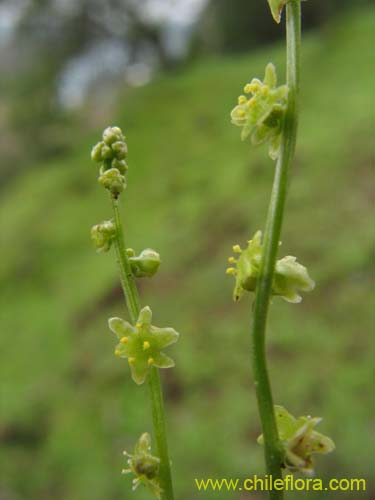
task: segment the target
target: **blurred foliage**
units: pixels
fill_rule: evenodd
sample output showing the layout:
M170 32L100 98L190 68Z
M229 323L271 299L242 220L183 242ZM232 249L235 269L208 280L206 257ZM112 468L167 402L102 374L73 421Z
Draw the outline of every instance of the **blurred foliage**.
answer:
M143 51L149 47L154 50L162 68L166 68L174 62L169 60L162 41L162 26L143 15L141 5L131 0L80 0L73 2L57 2L53 0L30 0L22 11L22 15L16 24L16 35L5 51L0 53L5 58L0 67L3 71L0 87L4 103L0 112L0 119L6 110L6 127L0 127L2 135L7 137L0 144L2 148L5 161L0 168L0 172L6 181L25 168L25 157L15 144L16 140L21 140L28 152L28 161L39 160L66 153L75 134L75 123L63 109L57 98L57 88L61 77L70 62L81 55L104 42L119 43L128 51L128 65L140 60ZM124 75L123 60L113 70L117 78Z
M232 303L233 280L224 275L233 242L243 244L264 222L274 167L263 148L256 150L238 140L238 130L230 124L229 113L249 75L263 76L265 58L273 59L282 75L283 45L248 55L204 60L182 73L166 76L139 90L124 91L112 121L126 129L129 147L129 184L123 209L128 242L137 252L148 246L162 254L161 270L153 280L141 283L143 305L151 305L157 325L172 325L182 333L180 343L170 350L177 367L163 374L168 412L171 451L179 500L195 499L194 477L246 477L263 471L262 448L255 443L260 431L251 376L249 345L250 300ZM145 389L134 386L125 363L113 357L113 339L107 327L108 316L126 316L113 256L96 254L90 243L89 227L111 215L108 202L96 180L96 167L90 162L90 150L99 133L86 135L74 134L69 153L32 166L2 191L1 319L0 500L95 500L127 498L147 499L145 491L130 494L130 479L119 474L125 464L121 451L132 448L140 433L152 430ZM369 68L375 21L373 9L332 22L325 31L305 37L303 52L302 111L299 140L283 235L283 254L294 253L307 265L318 286L297 308L275 298L271 311L268 340L271 371L277 403L282 403L294 413L325 416L319 430L335 439L337 450L317 463L317 477L373 477L370 446L373 411L369 403L372 391L374 311L371 250L373 244L371 162L374 151L371 102L375 82ZM215 493L215 498L238 499L238 494ZM373 498L375 490L371 483L361 498ZM359 493L342 492L340 499L358 498ZM287 498L312 498L301 491ZM337 498L337 494L325 492L325 498Z
M201 23L200 38L209 50L221 52L234 52L251 50L255 47L284 37L285 30L283 24L277 25L270 15L270 11L267 1L231 0L230 4L225 0L215 0L210 2ZM304 28L323 26L328 23L331 17L339 15L349 8L353 9L353 3L356 8L360 8L368 4L368 0L329 0L309 0L303 3L303 22Z

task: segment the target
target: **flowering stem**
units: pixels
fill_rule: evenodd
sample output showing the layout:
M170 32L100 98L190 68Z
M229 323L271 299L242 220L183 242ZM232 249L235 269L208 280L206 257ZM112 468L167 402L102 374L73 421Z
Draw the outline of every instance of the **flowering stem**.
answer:
M298 104L300 61L300 37L301 13L300 0L292 0L287 3L286 10L287 71L287 84L289 88L288 102L283 125L280 155L277 162L273 186L267 219L263 245L264 251L261 264L254 305L254 316L252 328L252 351L255 388L264 438L265 456L267 474L272 475L273 479L282 478L282 455L275 418L272 394L267 368L265 348L265 336L268 312L274 272L282 225L287 191L289 171L295 148L298 116ZM279 500L283 498L283 491L270 491L269 498L273 500Z
M148 376L153 419L154 431L160 463L160 485L162 489L161 500L173 500L174 498L166 432L165 415L162 388L158 369L152 367ZM116 231L115 244L117 260L120 273L120 277L126 303L132 323L136 323L140 310L140 305L138 292L134 277L132 273L126 250L118 203L118 199L111 197Z
M117 261L120 273L120 278L128 311L132 322L134 325L136 323L140 310L139 296L134 277L132 273L130 264L127 256L122 226L120 216L118 199L111 197L116 231L115 244Z

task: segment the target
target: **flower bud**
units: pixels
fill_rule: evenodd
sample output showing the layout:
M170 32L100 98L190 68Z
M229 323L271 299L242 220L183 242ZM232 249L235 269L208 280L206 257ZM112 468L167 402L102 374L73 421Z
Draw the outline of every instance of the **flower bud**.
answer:
M91 230L91 238L95 245L98 253L107 252L109 251L114 240L116 235L116 229L114 223L110 220L101 223L93 226Z
M132 249L128 249L129 260L134 276L141 278L142 277L151 277L155 275L159 268L161 262L159 253L151 249L146 249L141 252L139 256L129 255L129 251L133 251Z
M125 177L120 173L118 169L112 168L103 172L102 172L98 179L98 182L111 192L116 199L120 193L126 188L126 184Z
M101 159L104 160L108 160L112 158L113 158L113 152L111 148L105 144L103 144L101 151Z
M114 143L111 145L114 156L119 160L123 160L127 157L128 149L126 143L122 141L118 141Z
M116 158L114 158L111 163L112 168L117 168L120 172L121 174L125 175L128 169L128 166L125 160L124 159L120 160Z
M91 159L96 162L100 162L102 159L102 148L104 144L103 142L99 142L92 148L91 153Z
M120 128L116 126L112 126L114 127L107 127L103 132L103 140L106 145L111 146L114 142L118 141L122 141L125 139Z

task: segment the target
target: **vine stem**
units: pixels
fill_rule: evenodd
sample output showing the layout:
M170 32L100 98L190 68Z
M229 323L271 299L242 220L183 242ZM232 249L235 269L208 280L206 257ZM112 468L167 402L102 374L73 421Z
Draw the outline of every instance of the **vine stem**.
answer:
M160 461L160 484L162 489L161 500L174 500L170 463L166 431L166 423L161 382L158 369L152 367L148 376L149 388L152 411L154 431L158 454ZM140 310L140 304L138 291L127 255L122 225L120 216L118 199L111 197L116 231L115 245L117 261L119 269L121 283L123 290L127 307L132 323L136 323Z
M254 378L254 382L264 439L265 460L267 473L273 480L282 478L282 453L275 418L273 401L266 360L265 337L270 298L274 273L284 213L290 167L294 154L296 139L298 119L298 101L300 74L301 14L300 0L290 0L286 6L287 79L287 84L289 88L287 108L284 118L280 153L276 166L263 243L263 253L255 298L252 331L252 351ZM283 500L283 491L270 491L269 496L270 500Z

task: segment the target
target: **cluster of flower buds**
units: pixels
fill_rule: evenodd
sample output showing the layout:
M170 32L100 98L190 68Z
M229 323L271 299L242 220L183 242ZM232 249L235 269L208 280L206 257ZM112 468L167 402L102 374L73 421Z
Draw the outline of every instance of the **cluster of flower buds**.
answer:
M313 464L313 454L327 454L333 451L335 448L334 442L328 437L314 430L315 426L320 423L322 419L318 417L303 416L296 418L289 413L283 406L276 405L275 410L276 422L278 430L279 438L282 444L284 459L283 466L293 471L299 471L310 476L314 473ZM263 444L263 434L258 439L258 444Z
M151 454L151 439L149 433L143 433L140 437L135 446L134 453L130 454L125 451L123 453L128 459L127 461L128 467L122 470L123 475L131 473L135 475L133 482L133 491L141 484L144 484L154 495L156 498L160 499L162 490L159 483L159 477L160 459L157 457Z
M152 249L145 249L137 256L134 250L129 247L126 251L131 267L133 275L138 278L149 277L154 276L157 272L160 266L161 261L159 253Z
M238 260L234 257L229 257L228 262L234 266L227 269L227 274L235 276L234 300L238 301L242 296L245 291L255 292L263 250L262 239L262 234L259 230L254 236L252 240L249 240L247 248L243 251L239 245L233 245L233 251L239 255ZM281 297L285 300L292 303L300 303L303 298L299 295L299 291L307 292L313 290L315 284L308 274L307 269L296 261L296 257L290 256L286 256L276 262L272 288L272 294Z
M231 119L233 124L242 127L241 138L244 141L250 134L252 143L256 145L263 143L269 143L269 154L272 159L277 159L280 149L282 125L287 103L288 87L284 85L277 87L277 79L275 67L272 63L269 63L266 68L263 82L255 78L249 83L244 86L244 93L250 95L249 99L246 95L240 95L238 99L238 105L231 111Z
M98 253L108 252L111 247L116 235L116 227L112 220L108 220L93 226L91 230L91 238L96 248Z
M102 140L94 146L91 152L91 156L92 160L100 164L100 168L98 182L110 191L114 198L117 198L122 191L126 188L126 181L125 177L128 167L126 161L128 150L124 135L119 127L113 126L105 129L103 133Z
M159 328L152 325L152 310L147 306L140 311L138 319L134 326L120 318L113 318L109 319L109 328L115 333L119 340L114 354L120 357L128 359L128 362L134 382L140 385L144 382L149 371L153 366L159 368L169 368L174 366L174 361L160 350L174 343L178 340L179 334L172 328Z

